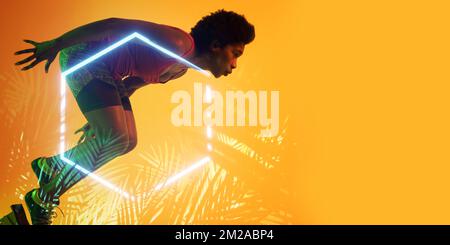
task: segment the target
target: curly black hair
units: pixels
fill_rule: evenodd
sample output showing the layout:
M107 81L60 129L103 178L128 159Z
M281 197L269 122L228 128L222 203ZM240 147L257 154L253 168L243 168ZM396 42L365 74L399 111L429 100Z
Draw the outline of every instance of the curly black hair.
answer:
M246 45L254 40L255 36L255 27L247 21L244 16L231 11L226 11L222 9L204 17L192 28L190 33L194 40L197 52L200 54L207 52L210 46L213 41L218 41L221 47L231 44L242 43Z

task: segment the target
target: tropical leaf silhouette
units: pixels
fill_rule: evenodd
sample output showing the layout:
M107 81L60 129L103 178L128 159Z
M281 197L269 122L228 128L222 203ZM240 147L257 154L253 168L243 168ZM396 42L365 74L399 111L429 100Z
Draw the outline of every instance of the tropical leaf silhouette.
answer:
M213 140L214 150L210 154L212 161L171 184L156 191L155 187L186 168L199 157L206 153L205 148L206 140L203 131L189 128L160 139L160 143L148 144L135 153L138 160L128 161L120 157L113 159L95 172L134 196L134 200L128 199L89 179L84 179L63 195L61 207L65 215L60 215L55 219L54 224L289 224L295 222L290 205L291 196L295 194L295 189L291 186L286 177L289 170L289 153L293 149L289 142L288 121L286 117L280 129L280 135L272 138L260 138L257 129L216 127ZM38 156L55 154L59 134L58 130L59 114L50 112L58 112L58 104L53 95L58 92L54 82L32 70L26 73L15 72L0 76L5 85L1 102L6 109L1 114L5 119L1 125L3 131L8 132L2 152L7 158L7 177L2 184L17 187L3 193L4 206L12 201L10 197L21 198L27 191L36 186L37 181L30 170L29 163ZM84 154L87 162L107 162L111 156L107 153L113 150L114 138L104 142L92 141L86 147L91 154Z
M10 72L1 75L0 78L3 86L1 92L2 96L0 102L2 107L3 119L0 128L2 132L2 145L0 152L4 161L2 165L3 172L6 177L2 179L2 186L16 186L3 192L2 203L9 206L12 201L16 198L23 199L24 194L37 185L37 180L30 170L30 164L32 159L45 154L51 154L56 151L58 132L59 115L51 112L58 112L58 106L54 100L53 91L56 95L56 88L49 78L36 71L24 72L20 72L15 69Z

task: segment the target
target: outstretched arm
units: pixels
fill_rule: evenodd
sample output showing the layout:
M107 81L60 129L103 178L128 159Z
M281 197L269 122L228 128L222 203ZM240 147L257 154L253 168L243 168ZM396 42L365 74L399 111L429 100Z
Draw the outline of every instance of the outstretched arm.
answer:
M109 35L113 35L119 32L119 20L115 18L110 18L85 25L72 30L55 39L42 42L37 42L30 40L23 40L35 47L19 51L15 53L17 55L31 53L30 56L16 63L16 65L21 65L33 61L29 64L21 69L26 71L42 61L47 61L45 67L45 71L48 72L49 67L55 58L58 52L63 49L79 43L90 41L101 40Z
M102 20L85 25L72 30L55 39L38 43L31 40L23 40L27 43L31 44L35 47L33 48L22 50L15 53L17 55L29 53L32 55L16 63L16 65L21 65L33 61L29 64L21 69L23 70L27 70L33 67L37 64L43 61L47 61L45 67L45 71L47 72L51 64L60 50L83 42L94 41L103 39L108 36L117 34L121 29L120 20L116 18L111 18Z
M109 18L84 25L70 31L55 39L39 43L31 40L23 40L35 47L15 52L16 55L31 53L30 56L16 63L16 65L21 65L33 61L21 70L27 70L33 67L37 64L43 61L47 61L44 71L48 72L49 67L59 51L65 48L81 43L101 40L110 37L119 38L134 31L138 31L155 39L160 42L167 44L167 48L174 50L185 50L183 39L184 37L178 32L158 24L139 20L113 18Z
M126 20L123 19L113 18L106 19L94 22L81 26L70 31L55 39L56 47L60 49L60 50L77 44L86 42L97 41L104 39L111 36L120 35L120 33L124 31L125 25Z

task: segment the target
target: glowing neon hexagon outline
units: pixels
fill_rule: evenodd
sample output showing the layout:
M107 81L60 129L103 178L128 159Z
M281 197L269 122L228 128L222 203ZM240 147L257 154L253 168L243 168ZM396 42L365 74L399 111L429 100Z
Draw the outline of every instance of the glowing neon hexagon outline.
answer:
M72 73L94 61L130 41L136 38L161 52L198 71L207 77L211 76L208 72L167 49L159 45L142 35L136 32L135 32L113 44L74 66L61 73L60 88L60 133L59 156L62 161L72 166L89 177L119 194L128 199L134 200L133 196L106 180L84 168L64 156L65 146L65 141L66 119L65 115L66 111L66 77ZM171 183L176 179L199 167L210 161L210 157L206 156L181 173L174 176L167 181L156 186L155 189L159 190L162 187Z

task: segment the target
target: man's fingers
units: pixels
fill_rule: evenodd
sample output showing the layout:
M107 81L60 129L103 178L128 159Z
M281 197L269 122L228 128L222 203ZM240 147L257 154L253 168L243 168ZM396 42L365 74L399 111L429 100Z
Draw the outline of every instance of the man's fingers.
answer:
M56 57L56 55L54 56L49 58L46 63L45 67L45 71L47 74L51 63L53 62Z
M17 65L21 65L30 61L34 59L36 57L33 55L31 56L26 58L14 64Z
M21 69L23 71L27 70L33 67L40 62L37 60L36 60L34 61L29 65Z
M49 67L51 63L51 61L47 61L45 65L45 72L48 73Z
M35 46L38 44L37 42L30 40L25 39L24 42L31 44Z
M29 48L31 49L26 49L18 51L13 54L18 55L26 53L30 53L35 52L36 49L34 48Z

